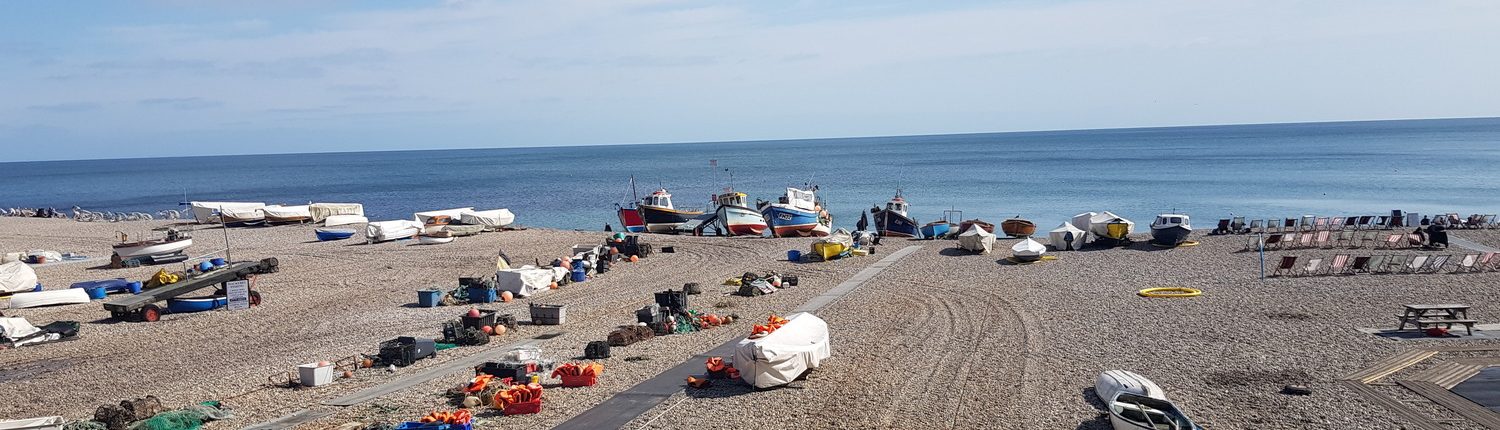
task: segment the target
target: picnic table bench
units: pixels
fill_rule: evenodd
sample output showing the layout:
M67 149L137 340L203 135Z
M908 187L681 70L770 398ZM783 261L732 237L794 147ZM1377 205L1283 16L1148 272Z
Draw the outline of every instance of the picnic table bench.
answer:
M1397 317L1401 321L1397 330L1404 330L1408 324L1414 325L1417 330L1423 330L1430 326L1442 326L1449 329L1455 324L1465 326L1467 334L1472 335L1473 325L1478 322L1468 318L1467 312L1472 306L1460 304L1404 304L1405 312Z

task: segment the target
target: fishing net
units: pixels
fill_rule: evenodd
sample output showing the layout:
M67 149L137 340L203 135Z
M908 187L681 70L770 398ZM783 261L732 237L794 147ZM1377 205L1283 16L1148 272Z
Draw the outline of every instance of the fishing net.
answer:
M232 411L215 401L211 401L178 410L159 413L148 419L130 425L129 430L197 430L207 421L228 419L232 417Z
M107 430L108 428L104 423L90 420L88 421L78 421L67 424L63 427L63 430Z

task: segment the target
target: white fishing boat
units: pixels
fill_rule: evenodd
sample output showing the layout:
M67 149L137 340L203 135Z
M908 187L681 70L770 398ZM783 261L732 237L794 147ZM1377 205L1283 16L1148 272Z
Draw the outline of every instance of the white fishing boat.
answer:
M342 215L349 215L363 217L364 213L362 204L358 203L313 203L309 205L309 211L313 222L323 222L330 217Z
M369 222L367 217L360 215L332 215L323 219L324 226L327 227L356 224L363 224Z
M988 254L991 250L996 240L996 236L982 225L977 224L970 224L969 228L959 234L958 241L961 248L967 250L984 254Z
M262 208L266 222L274 223L299 223L311 221L312 217L310 209L310 205L295 205L291 206L281 205L269 205Z
M1129 237L1133 232L1134 222L1107 211L1093 215L1090 219L1089 232L1099 240L1116 244L1129 243Z
M728 189L725 193L713 196L717 206L715 210L717 222L724 227L728 236L762 236L767 228L767 223L763 215L756 210L749 207L747 194Z
M1086 232L1069 223L1063 223L1049 232L1049 241L1054 250L1062 251L1067 250L1080 250L1084 245L1086 238Z
M514 222L515 216L510 210L501 208L493 210L481 211L466 211L461 213L458 221L466 225L477 225L484 226L488 229L499 229L508 226Z
M120 233L121 243L113 245L113 253L121 258L128 258L148 256L156 256L176 254L185 250L193 244L191 237L180 233L174 229L168 229L165 236L161 238L130 242L126 234Z
M1155 383L1138 374L1122 370L1110 370L1101 374L1096 380L1095 392L1107 407L1113 429L1118 430L1203 430L1200 426L1194 423L1178 408L1167 399L1163 390Z
M1028 237L1023 239L1019 242L1012 246L1013 257L1016 261L1023 262L1032 262L1041 260L1043 255L1046 251L1046 246Z
M20 309L56 305L90 303L90 298L83 288L69 288L67 289L17 293L11 296L9 308L14 309Z
M228 223L259 220L264 220L263 208L267 205L259 202L204 202L194 201L188 203L194 216L198 223L202 224L223 222Z
M1184 214L1175 214L1169 213L1158 215L1150 226L1152 234L1152 243L1159 246L1174 247L1185 242L1192 231L1189 216Z
M419 244L426 245L446 244L454 241L455 237L453 235L446 232L437 232L429 234L422 234L416 237Z
M473 212L474 207L465 207L452 209L421 212L414 213L414 219L418 222L424 225L444 225L460 221L464 212Z
M372 243L411 238L419 234L423 231L423 224L419 222L411 220L393 220L391 221L385 221L371 222L366 225L365 234L368 243Z

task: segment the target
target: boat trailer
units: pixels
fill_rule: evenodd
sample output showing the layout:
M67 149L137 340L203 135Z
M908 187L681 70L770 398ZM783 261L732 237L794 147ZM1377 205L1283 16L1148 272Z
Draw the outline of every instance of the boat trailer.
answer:
M235 262L226 267L192 276L175 283L147 290L135 295L120 296L107 301L102 305L115 319L154 322L158 320L165 310L156 303L211 287L221 289L224 283L237 280L244 280L256 275L277 272L279 265L278 260L273 257L254 262ZM252 305L258 305L261 297L257 291L250 291L250 301Z

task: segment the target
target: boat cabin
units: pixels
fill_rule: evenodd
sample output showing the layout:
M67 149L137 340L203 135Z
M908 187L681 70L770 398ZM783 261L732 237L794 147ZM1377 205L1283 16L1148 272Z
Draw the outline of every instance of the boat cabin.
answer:
M1185 228L1191 229L1189 222L1189 216L1181 214L1160 214L1155 220L1152 225L1153 228L1165 228L1181 226Z
M744 193L730 191L724 194L717 195L715 199L717 204L720 206L727 206L748 207L747 200L747 195Z
M664 189L659 189L643 199L642 206L647 206L670 209L674 208L671 199L671 195Z
M888 201L884 210L897 213L906 216L907 214L907 204L902 197L898 196Z

